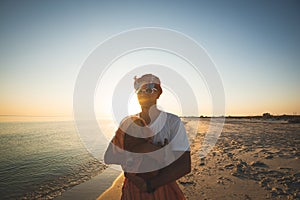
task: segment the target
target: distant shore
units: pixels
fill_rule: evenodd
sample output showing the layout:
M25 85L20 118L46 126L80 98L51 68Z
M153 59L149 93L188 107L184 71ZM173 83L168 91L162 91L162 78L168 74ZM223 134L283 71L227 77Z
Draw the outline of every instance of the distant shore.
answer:
M200 117L194 116L183 116L180 118L196 118L203 119L217 118L234 119L243 119L256 120L260 120L277 121L284 121L288 123L300 123L300 115L272 115L268 113L264 113L263 115L251 116L213 116L198 116Z

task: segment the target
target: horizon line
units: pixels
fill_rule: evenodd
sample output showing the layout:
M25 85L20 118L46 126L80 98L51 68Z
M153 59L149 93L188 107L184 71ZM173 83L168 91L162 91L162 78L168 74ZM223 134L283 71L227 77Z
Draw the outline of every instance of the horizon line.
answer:
M200 116L194 115L182 115L179 117L252 117L263 116L264 112L263 114L247 115L242 114L238 115L214 115L216 116L208 115L198 115ZM73 117L73 115L1 115L0 113L0 117ZM272 116L298 116L297 111L296 113L290 114L274 114L268 113ZM96 118L106 118L110 116L108 116L96 116Z

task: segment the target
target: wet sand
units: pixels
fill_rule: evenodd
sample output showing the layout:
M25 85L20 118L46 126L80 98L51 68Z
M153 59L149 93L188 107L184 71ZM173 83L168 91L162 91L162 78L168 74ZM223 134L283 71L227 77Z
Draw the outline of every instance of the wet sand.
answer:
M109 188L117 177L118 177L121 172L117 170L110 168L108 168L104 170L104 172L96 176L91 179L68 190L55 198L53 199L58 200L72 200L76 199L81 200L81 199L88 200L95 200L95 199Z
M222 133L213 149L204 159L200 159L199 155L203 139L208 128L208 123L201 123L196 136L191 142L192 172L178 180L179 185L183 191L187 199L193 200L204 199L300 199L300 124L290 124L283 122L253 121L226 120ZM98 200L109 199L120 199L123 178L119 177L112 187L99 197ZM186 127L190 123L186 122Z

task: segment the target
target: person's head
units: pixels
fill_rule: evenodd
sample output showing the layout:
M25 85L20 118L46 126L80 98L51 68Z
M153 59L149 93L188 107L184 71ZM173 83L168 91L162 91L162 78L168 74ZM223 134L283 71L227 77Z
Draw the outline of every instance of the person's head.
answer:
M145 74L139 78L135 77L134 87L138 98L139 103L141 106L142 107L150 107L156 104L157 99L159 98L162 92L162 90L160 80L157 76L150 74Z

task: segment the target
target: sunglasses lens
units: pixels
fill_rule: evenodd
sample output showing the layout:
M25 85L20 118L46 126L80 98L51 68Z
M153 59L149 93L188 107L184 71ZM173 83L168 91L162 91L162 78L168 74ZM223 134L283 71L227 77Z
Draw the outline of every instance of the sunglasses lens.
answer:
M153 88L151 89L152 88L147 88L146 90L145 88L145 93L148 94L152 94L153 92Z

